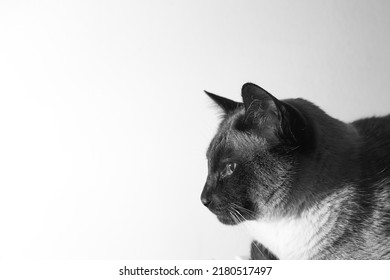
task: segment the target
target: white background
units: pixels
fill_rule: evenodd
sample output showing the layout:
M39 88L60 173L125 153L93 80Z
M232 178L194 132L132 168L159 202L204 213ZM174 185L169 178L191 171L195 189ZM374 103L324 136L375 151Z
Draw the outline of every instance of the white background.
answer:
M314 102L334 117L347 121L365 116L388 114L390 110L390 1L233 1L229 0L211 1L15 1L0 0L0 258L72 259L230 259L249 250L249 239L244 228L224 226L202 205L199 198L207 175L205 152L218 124L218 112L202 90L207 90L239 101L241 84L249 81L259 84L279 98L302 97Z

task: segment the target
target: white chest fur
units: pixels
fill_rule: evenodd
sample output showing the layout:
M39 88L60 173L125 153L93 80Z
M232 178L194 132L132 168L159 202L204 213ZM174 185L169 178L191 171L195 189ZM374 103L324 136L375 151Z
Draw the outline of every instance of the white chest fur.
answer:
M330 217L330 213L322 212L315 215L309 214L293 218L284 218L267 220L251 221L247 222L247 226L251 234L255 240L262 244L280 259L309 259L315 255L320 245L325 234L328 233L334 221Z
M265 218L255 221L248 221L245 223L254 239L264 246L280 259L309 259L313 258L330 242L332 237L329 234L335 226L339 211L342 207L342 203L353 196L353 190L349 185L345 185L345 187L323 199L321 202L302 212L299 217Z

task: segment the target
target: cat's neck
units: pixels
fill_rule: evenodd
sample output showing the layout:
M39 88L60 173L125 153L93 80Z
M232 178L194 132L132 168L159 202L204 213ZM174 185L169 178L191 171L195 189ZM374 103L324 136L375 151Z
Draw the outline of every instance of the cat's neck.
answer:
M247 228L254 239L263 245L276 256L280 259L313 259L320 258L326 248L331 245L336 238L341 235L344 229L340 222L340 207L347 198L351 196L352 190L347 186L341 190L323 199L320 203L314 204L300 213L300 215L281 217L272 217L262 218L256 221L250 221L246 223Z
M353 125L342 122L329 116L319 109L313 110L312 105L308 104L302 107L299 103L294 105L299 108L310 121L309 125L311 132L314 136L313 140L314 148L311 152L299 155L298 161L300 164L297 168L299 175L293 183L294 187L302 190L296 193L319 194L321 199L323 194L336 191L343 188L345 184L357 183L360 179L361 173L359 161L361 146L361 137L358 131Z

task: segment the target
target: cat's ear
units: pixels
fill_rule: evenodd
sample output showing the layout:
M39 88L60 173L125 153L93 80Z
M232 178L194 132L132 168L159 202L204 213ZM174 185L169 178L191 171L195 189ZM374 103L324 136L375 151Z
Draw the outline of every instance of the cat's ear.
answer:
M237 109L242 103L236 102L232 100L222 97L206 91L203 91L223 110L225 114L227 114Z
M254 84L250 83L246 83L242 88L242 95L243 101L245 108L245 121L247 125L255 125L263 124L269 126L276 126L279 122L280 117L279 114L279 101L264 89Z
M276 136L294 145L302 145L306 140L306 121L302 114L294 107L284 102L280 101L261 87L251 83L246 83L242 89L242 96L245 108L245 117L244 121L247 127L254 129L260 129L262 134L266 136Z

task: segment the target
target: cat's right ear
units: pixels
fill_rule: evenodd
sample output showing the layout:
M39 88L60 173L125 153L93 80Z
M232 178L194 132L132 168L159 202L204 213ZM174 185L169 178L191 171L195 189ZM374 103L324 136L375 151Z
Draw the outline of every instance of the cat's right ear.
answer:
M232 100L222 97L206 91L203 91L224 111L225 114L227 114L237 109L242 103L236 102Z

